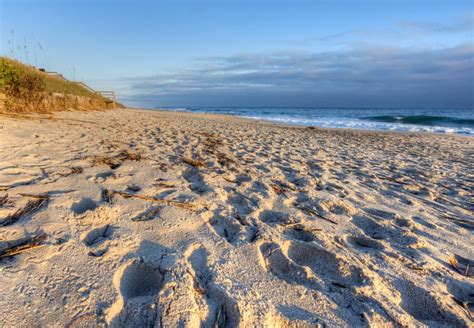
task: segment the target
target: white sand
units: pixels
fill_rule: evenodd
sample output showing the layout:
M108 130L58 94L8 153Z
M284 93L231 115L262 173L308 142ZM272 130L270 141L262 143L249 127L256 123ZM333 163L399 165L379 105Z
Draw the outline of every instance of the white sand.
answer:
M466 273L466 261L458 257L458 272L448 263L452 254L473 260L474 139L447 135L379 133L287 127L215 115L129 110L99 112L63 112L50 119L17 119L0 116L0 226L0 327L83 327L104 326L151 327L318 326L420 326L473 327L474 267ZM42 200L23 193L50 197ZM165 204L152 198L177 201ZM16 212L29 204L26 213ZM126 198L127 194L145 196Z

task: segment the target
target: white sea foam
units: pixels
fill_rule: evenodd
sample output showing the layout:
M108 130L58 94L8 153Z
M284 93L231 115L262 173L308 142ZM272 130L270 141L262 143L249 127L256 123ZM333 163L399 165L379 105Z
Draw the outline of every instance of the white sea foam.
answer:
M360 129L365 130L394 131L425 132L438 133L443 133L469 135L474 135L474 129L466 127L454 127L432 126L409 124L394 123L376 122L352 118L335 118L327 117L306 119L306 118L282 116L262 116L254 115L252 116L243 116L251 119L271 121L294 125L313 126L332 128Z

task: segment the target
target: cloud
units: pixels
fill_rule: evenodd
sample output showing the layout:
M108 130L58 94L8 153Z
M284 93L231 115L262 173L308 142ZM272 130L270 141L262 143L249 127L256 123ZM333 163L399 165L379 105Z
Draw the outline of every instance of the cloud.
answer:
M447 106L466 107L474 107L474 44L467 43L453 47L438 49L429 48L411 49L389 46L362 44L343 50L320 52L292 51L257 54L243 54L225 57L216 57L198 60L194 68L170 73L128 78L121 82L129 84L129 92L122 100L138 105L161 106L189 105L195 106L390 106L443 107Z
M437 22L412 22L410 21L402 22L398 25L402 28L410 32L414 32L424 34L434 34L447 33L445 34L460 33L467 32L473 34L474 28L474 12L469 12L460 17L454 22L451 24L444 24Z
M471 11L452 18L451 23L444 23L429 21L412 21L408 20L395 22L386 26L381 26L375 29L372 27L361 27L321 36L317 36L301 40L290 42L292 44L301 46L308 45L322 45L343 46L347 43L365 39L389 41L401 44L413 45L418 43L426 38L445 36L452 36L461 35L466 33L471 35L471 39L474 32L474 12Z

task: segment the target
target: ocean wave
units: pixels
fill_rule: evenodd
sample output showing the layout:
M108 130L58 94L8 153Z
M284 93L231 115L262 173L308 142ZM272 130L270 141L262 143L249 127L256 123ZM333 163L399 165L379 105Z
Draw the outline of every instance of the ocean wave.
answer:
M398 116L383 115L379 116L372 116L362 118L372 121L390 123L413 124L418 125L437 126L435 125L444 126L450 126L469 127L474 128L474 119L458 118L454 117L440 116L418 115L406 116Z
M253 119L270 121L293 125L308 126L317 126L331 128L360 129L365 130L398 131L444 133L474 136L474 126L473 109L447 109L443 110L403 109L351 108L272 108L268 107L262 108L238 107L191 107L177 107L159 108L175 111L222 114L239 116Z
M189 112L190 110L186 109L188 108L182 107L155 107L155 109L160 110L176 111L179 112Z
M359 129L364 130L394 131L417 132L444 133L453 134L470 135L474 136L474 128L432 125L414 124L409 124L398 122L386 122L371 120L352 118L332 118L328 117L324 118L300 118L285 116L270 116L250 115L244 117L252 119L269 121L293 125L312 126L316 126L330 128Z

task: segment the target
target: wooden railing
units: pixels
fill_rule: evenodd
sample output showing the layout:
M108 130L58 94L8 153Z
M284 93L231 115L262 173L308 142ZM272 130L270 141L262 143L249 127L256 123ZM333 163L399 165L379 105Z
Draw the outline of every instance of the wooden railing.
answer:
M115 108L116 104L116 96L114 91L96 91L96 93L104 98L108 99L108 102L112 104L112 108Z
M55 72L49 71L44 72L49 75L58 77L64 80L81 86L89 91L99 95L104 98L107 99L106 102L111 104L113 109L116 107L116 96L114 91L96 91L84 83L83 82L75 81L71 81L65 78L62 74Z
M86 89L91 92L95 93L96 91L83 82L77 81L71 81L71 82L80 86Z

